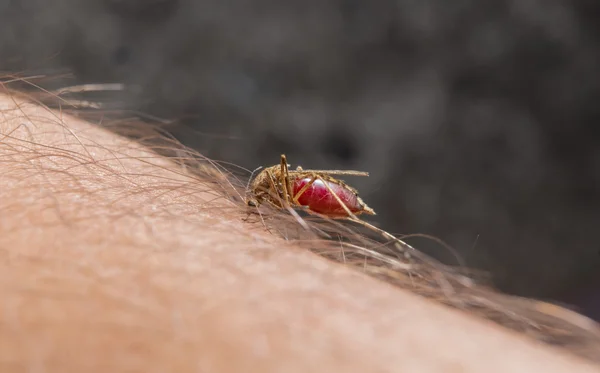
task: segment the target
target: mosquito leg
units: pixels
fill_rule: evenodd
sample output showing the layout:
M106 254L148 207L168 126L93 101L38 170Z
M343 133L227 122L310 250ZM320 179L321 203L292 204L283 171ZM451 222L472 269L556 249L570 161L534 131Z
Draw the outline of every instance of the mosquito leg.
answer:
M404 241L380 228L376 227L368 222L361 220L356 218L349 219L367 228L379 233L385 238L394 242L396 247L400 252L404 252L406 256L410 256L409 255L406 249L408 249L413 251L417 249L415 249Z
M280 206L276 206L280 208L285 207L284 200L287 204L287 197L285 194L285 187L283 192L284 194L284 198L282 202L282 197L283 196L279 195L278 188L276 187L275 178L273 174L268 170L265 170L268 176L269 183L270 185L270 189L269 193L277 193L276 198L280 204Z
M293 193L291 186L288 167L287 160L285 154L281 154L281 182L284 192L284 197L286 202L290 202L290 198L292 197Z
M360 219L348 209L348 208L339 197L331 188L327 182L323 180L325 186L328 190L334 197L337 201L344 209L347 214L349 219L367 228L379 233L385 238L394 241L396 246L400 251L405 252L405 248L408 248L412 250L416 250L414 248L405 242L387 232L386 231L376 227L371 224Z
M292 216L296 219L305 230L310 231L312 230L300 215L290 206L290 199L292 191L290 187L289 176L287 162L286 158L283 153L281 156L280 184L281 182L283 196L282 207L288 210ZM274 188L274 176L269 172L269 178L272 188ZM291 200L292 204L295 203Z

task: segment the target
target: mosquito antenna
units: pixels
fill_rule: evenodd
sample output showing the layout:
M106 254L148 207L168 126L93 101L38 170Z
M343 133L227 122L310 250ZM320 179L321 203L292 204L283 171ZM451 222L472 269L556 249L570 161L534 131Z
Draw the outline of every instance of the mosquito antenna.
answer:
M248 194L249 186L253 179L254 174L258 171L264 167L262 166L260 166L258 167L252 171L247 183L245 191L246 196Z

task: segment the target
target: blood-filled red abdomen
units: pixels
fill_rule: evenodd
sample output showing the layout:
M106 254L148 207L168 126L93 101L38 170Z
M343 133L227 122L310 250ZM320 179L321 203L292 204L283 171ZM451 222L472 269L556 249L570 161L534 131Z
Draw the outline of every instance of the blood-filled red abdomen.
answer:
M316 180L298 199L299 204L307 207L314 212L331 216L346 216L348 215L335 197L331 193L325 185L323 180ZM333 182L327 182L330 188L348 208L351 212L356 213L362 211L362 207L356 195L353 191ZM304 186L310 182L311 178L305 178L301 179L296 179L293 183L293 192L296 196Z

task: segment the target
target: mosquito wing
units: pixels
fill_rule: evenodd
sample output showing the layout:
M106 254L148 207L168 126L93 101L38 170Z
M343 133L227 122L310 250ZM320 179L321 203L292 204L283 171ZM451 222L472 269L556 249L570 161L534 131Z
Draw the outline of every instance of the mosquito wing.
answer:
M359 176L363 176L368 177L369 173L367 172L351 170L307 170L303 169L301 170L291 170L287 171L291 174L306 173L311 173L329 175L340 175Z

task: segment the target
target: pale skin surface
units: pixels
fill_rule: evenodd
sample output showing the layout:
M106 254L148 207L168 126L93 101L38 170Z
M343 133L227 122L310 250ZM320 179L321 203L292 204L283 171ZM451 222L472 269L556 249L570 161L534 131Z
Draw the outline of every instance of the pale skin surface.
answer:
M176 166L132 142L80 120L28 103L17 110L10 96L0 95L0 342L0 372L424 372L595 372L599 370L583 361L452 310L440 306L299 249L246 223L220 206L231 206Z

